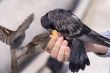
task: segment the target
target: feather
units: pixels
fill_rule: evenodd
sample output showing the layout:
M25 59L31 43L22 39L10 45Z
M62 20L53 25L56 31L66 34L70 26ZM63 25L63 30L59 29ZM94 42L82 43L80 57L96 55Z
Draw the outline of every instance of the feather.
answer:
M0 26L0 40L5 43L9 45L11 44L9 43L11 43L18 37L26 31L26 29L28 29L33 20L34 15L32 14L26 19L25 20L21 25L20 25L16 31L13 31L9 29L2 26Z

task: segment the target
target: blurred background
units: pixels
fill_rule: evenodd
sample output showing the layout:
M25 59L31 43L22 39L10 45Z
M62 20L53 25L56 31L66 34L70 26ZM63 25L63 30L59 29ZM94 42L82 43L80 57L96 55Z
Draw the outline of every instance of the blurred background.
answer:
M34 36L42 32L47 31L41 27L40 19L44 14L50 10L57 8L71 9L73 12L75 14L86 24L91 28L100 33L105 31L110 30L110 0L0 0L0 25L12 30L16 30L17 28L29 14L34 13L35 13L35 18L29 29L26 32L26 36L25 41L24 41L22 46L24 46L30 42ZM24 56L22 59L18 60L19 63L21 68L20 69L18 73L71 73L69 69L68 68L68 62L65 62L61 68L60 69L60 70L52 72L52 70L46 66L48 60L49 54L45 52L45 53L40 54L27 57L25 58ZM93 53L88 53L88 55L90 59L91 65L87 67L86 68L84 71L80 71L77 73L110 73L110 58L99 57ZM0 43L0 73L9 73L11 70L11 61L10 50L9 46L1 42ZM17 52L18 55L23 52Z

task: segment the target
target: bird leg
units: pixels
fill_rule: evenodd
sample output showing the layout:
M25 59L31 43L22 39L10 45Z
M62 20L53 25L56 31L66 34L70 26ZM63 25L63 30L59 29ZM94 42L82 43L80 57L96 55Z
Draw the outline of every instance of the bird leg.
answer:
M16 55L16 49L11 49L11 68L12 72L16 72L18 69L19 68Z

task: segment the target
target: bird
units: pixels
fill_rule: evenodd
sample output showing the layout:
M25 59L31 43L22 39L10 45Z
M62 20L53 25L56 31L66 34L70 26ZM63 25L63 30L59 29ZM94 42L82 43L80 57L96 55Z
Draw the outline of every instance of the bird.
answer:
M17 62L16 51L18 48L19 50L25 38L25 31L28 29L34 18L34 14L33 13L29 15L17 29L17 30L14 31L9 29L2 26L0 26L0 41L4 42L5 43L10 46L11 54L11 68L12 72L13 72L17 71L19 67Z
M32 41L29 42L26 46L22 46L21 49L24 50L24 53L23 53L19 56L16 58L19 59L25 56L30 56L37 55L37 56L42 53L46 50L48 50L47 45L49 41L52 37L57 37L58 35L56 34L59 34L55 31L51 31L53 32L51 34L47 32L44 32L36 35L32 40ZM50 56L49 56L45 65L45 66L42 67L38 72L38 73L42 73L42 72L45 68L49 68L49 69L53 71L51 72L53 72L57 73L55 72L58 71L62 68L63 64L63 62L60 62Z
M80 20L77 16L73 14L71 10L68 10L57 8L53 10L51 10L41 17L41 23L42 27L48 30L51 30L51 33L54 29L55 30L59 33L64 37L64 39L68 41L68 45L70 48L71 49L69 61L69 69L74 73L74 72L78 72L80 69L83 70L85 69L85 67L90 65L90 62L87 54L85 50L85 44L88 43L92 43L101 45L105 46L110 47L110 39L107 38L101 35L95 31L90 28Z
M42 53L44 52L47 45L50 39L50 33L46 32L42 32L44 33L37 34L26 46L22 46L21 49L26 51L17 58L18 59L19 59L24 56L28 56Z
M47 47L49 40L53 37L61 36L59 34L59 32L58 34L56 30L54 31L53 29L52 33L51 30L49 30L51 33L48 32L44 32L36 35L26 46L22 46L20 49L24 50L25 52L19 56L18 55L18 59L22 57L23 56L33 55L37 54L42 53L46 50L48 50L48 45Z

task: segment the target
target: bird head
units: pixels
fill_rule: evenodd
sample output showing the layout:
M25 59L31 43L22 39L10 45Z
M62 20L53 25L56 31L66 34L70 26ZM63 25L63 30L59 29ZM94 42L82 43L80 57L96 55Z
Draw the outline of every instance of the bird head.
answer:
M42 27L43 27L48 30L51 34L51 37L57 37L58 35L58 34L57 30L54 30L55 28L53 24L48 17L48 13L45 14L47 15L44 15L41 19L41 23Z
M55 30L59 32L60 32L61 35L66 36L72 36L76 34L76 33L73 34L73 32L75 32L80 29L80 27L83 27L79 24L83 24L82 23L80 20L77 16L73 14L71 10L57 9L53 9L55 10L52 10L45 14L41 19L41 24L45 29L49 30L52 29L50 30Z
M48 17L48 13L45 14L47 15L44 15L41 19L41 23L42 27L43 27L48 30L53 29L54 29L53 23L52 23Z
M56 34L56 31L60 32L60 29L61 31L63 27L64 29L66 28L62 25L65 25L65 21L71 14L72 16L72 12L69 10L65 11L67 10L61 9L55 9L51 11L50 11L43 16L42 15L41 22L42 27L48 30L50 30L48 31L52 33L53 36L53 32L51 32L55 30L54 34ZM66 24L66 26L67 26L67 25Z

